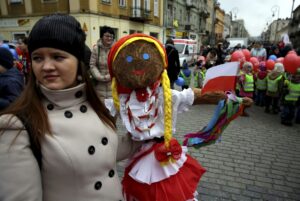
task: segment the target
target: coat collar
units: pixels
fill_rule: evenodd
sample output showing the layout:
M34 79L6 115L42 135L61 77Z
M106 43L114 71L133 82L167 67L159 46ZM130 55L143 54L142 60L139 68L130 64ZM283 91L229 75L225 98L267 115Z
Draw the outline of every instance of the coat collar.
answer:
M85 101L86 99L85 86L84 82L83 84L78 85L75 87L62 90L51 90L41 85L40 86L41 91L42 93L46 98L49 102L59 107L63 107L62 108L66 107L70 107L76 105Z

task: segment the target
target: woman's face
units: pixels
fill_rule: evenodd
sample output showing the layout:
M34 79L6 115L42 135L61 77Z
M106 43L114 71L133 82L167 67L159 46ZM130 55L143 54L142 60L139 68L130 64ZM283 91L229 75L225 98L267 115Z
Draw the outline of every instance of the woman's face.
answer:
M114 40L114 35L109 33L110 32L107 32L103 34L102 39L102 44L105 46L111 46Z
M23 40L19 40L18 43L18 47L24 52L26 52L28 50L27 45L23 42L21 41Z
M58 49L52 48L39 48L33 52L31 56L32 60L32 66L33 72L38 82L47 88L53 90L59 90L69 88L75 86L77 82L76 76L77 78L78 61L76 57L69 53Z

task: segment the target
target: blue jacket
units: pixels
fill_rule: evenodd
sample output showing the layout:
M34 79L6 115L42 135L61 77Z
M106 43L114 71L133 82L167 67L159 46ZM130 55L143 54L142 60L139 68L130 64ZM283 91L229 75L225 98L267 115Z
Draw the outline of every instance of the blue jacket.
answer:
M5 108L18 97L21 93L23 89L24 85L24 78L22 74L15 68L14 67L9 69L5 72L0 74L0 110L2 110Z

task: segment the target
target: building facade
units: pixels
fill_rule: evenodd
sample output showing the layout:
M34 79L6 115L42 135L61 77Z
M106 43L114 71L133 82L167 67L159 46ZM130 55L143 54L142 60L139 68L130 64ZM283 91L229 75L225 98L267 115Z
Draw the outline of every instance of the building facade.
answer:
M289 29L288 34L289 32L290 39L292 43L294 48L299 51L300 51L300 6L298 6L293 12L293 16L291 20L289 25Z
M244 38L249 37L249 34L245 27L244 22L244 20L243 19L240 19L232 21L232 37Z
M232 28L231 21L231 15L229 14L225 14L224 17L224 24L223 33L223 37L224 39L232 36L230 35L231 33Z
M202 36L206 34L206 19L210 16L206 8L206 0L166 0L165 6L167 7L164 17L164 25L166 29L166 38L187 38L197 40L201 45L202 41Z
M163 22L163 1L155 0L0 0L0 35L6 40L12 41L24 36L27 36L35 23L43 16L56 12L70 14L75 17L81 24L87 36L86 44L91 47L96 43L100 36L100 28L105 25L112 27L115 31L116 36L116 40L125 35L137 32L148 34L162 40L164 35Z

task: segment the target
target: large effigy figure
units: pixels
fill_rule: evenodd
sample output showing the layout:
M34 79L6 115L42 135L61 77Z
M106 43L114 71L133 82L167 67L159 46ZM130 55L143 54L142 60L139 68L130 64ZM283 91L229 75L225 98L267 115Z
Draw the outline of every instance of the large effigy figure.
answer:
M150 36L143 34L133 34L124 37L115 43L108 56L108 64L112 80L112 90L113 100L106 100L105 104L110 110L112 114L119 113L120 117L128 132L134 140L143 142L141 148L131 159L125 170L125 174L122 182L123 186L123 190L126 200L145 201L176 201L195 200L197 194L196 189L201 177L205 170L198 162L187 153L187 146L199 146L210 143L216 140L228 123L240 113L243 104L251 104L251 100L246 98L242 99L220 92L212 92L202 95L200 89L187 89L180 91L170 89L170 82L168 78L166 69L167 65L167 59L165 50L162 44L156 39ZM178 113L185 111L193 104L208 103L218 103L218 108L215 113L215 117L210 123L210 125L200 132L189 134L185 137L184 143L186 146L182 146L173 136L176 131L175 127ZM228 103L230 103L230 118L228 115Z

